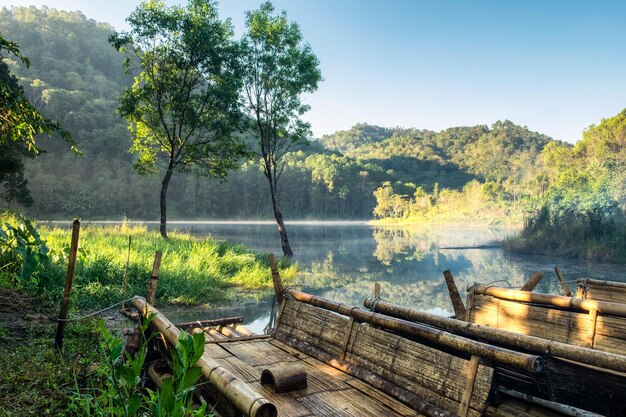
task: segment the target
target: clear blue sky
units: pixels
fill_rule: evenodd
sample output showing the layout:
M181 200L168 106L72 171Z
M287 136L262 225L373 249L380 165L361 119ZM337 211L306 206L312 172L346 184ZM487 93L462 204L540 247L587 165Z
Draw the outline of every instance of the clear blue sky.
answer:
M626 1L526 1L360 0L274 0L277 8L286 10L290 19L299 23L304 36L320 59L324 80L318 91L305 99L313 108L307 115L316 136L347 128L359 122L388 126L416 127L437 130L460 125L489 124L506 119L561 140L576 142L585 128L626 108ZM0 0L0 6L17 5L44 5L65 10L80 10L90 18L111 23L116 28L125 29L124 19L140 1L133 0ZM260 0L223 0L220 4L221 17L231 17L239 35L243 31L243 11L258 7Z

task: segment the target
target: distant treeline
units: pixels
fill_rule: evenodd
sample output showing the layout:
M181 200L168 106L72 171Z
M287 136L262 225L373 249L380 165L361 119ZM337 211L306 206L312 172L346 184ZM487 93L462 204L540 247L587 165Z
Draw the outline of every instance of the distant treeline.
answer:
M540 245L542 233L561 235L573 221L583 225L576 236L596 235L618 246L621 238L614 234L625 215L625 112L588 129L579 143L571 146L505 120L489 126L456 127L439 132L417 129L387 128L362 124L320 138L287 154L282 180L281 201L285 218L380 219L399 222L445 221L526 222L523 242L511 246L528 251ZM33 64L26 71L18 61L9 61L12 72L18 74L29 98L46 116L60 121L71 134L85 156L77 157L67 152L66 147L41 139L44 155L26 160L26 172L33 203L26 212L38 218L158 218L159 177L141 177L133 172L129 135L126 124L116 113L120 92L132 82L122 71L122 58L106 41L114 28L88 19L79 12L63 12L48 8L16 7L0 9L0 32L10 34ZM214 179L179 176L173 179L168 196L170 217L188 219L271 218L271 202L266 189L267 185L257 161L241 161L241 169L223 182ZM551 249L567 245L548 238ZM1 204L15 206L15 200L6 197Z

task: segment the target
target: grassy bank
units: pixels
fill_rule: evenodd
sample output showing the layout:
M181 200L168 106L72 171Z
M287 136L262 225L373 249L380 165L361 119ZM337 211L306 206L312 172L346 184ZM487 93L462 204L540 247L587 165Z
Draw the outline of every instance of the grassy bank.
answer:
M131 378L136 384L130 391L119 377L118 362L112 348L106 349L107 337L92 318L79 319L88 311L112 305L135 294L145 295L155 251L163 251L157 295L157 303L224 304L244 298L258 298L270 293L272 282L266 255L253 252L246 247L172 231L167 241L144 227L112 226L82 228L72 296L72 308L81 311L73 315L78 320L69 322L66 329L63 352L55 350L56 316L67 270L71 230L66 228L46 227L33 228L29 221L18 216L3 214L0 219L0 366L4 371L0 379L0 416L52 416L119 415L116 404L124 407L128 399L117 394L123 391L141 398L142 415L157 415L149 412L153 394L144 392L138 377ZM297 266L280 265L282 278L289 280L296 274Z
M508 251L525 254L555 256L580 259L599 262L626 263L626 224L622 222L608 222L600 224L591 224L586 221L574 219L558 222L539 219L528 220L518 236L507 240L503 242L504 249Z
M144 296L152 267L155 251L159 250L163 253L156 299L161 303L200 304L216 305L237 301L243 297L258 298L268 294L273 285L266 255L254 252L242 245L221 242L210 238L200 238L179 232L172 232L167 240L143 226L122 226L92 226L82 227L72 297L73 304L80 310L104 307L136 294ZM13 273L5 269L0 275L0 283L5 286L17 285L48 297L53 301L57 301L61 295L67 269L71 229L56 227L38 227L40 238L49 250L44 257L48 259L35 262L31 276L20 278L20 270ZM282 278L288 280L295 275L298 267L280 264ZM15 225L16 218L4 218Z

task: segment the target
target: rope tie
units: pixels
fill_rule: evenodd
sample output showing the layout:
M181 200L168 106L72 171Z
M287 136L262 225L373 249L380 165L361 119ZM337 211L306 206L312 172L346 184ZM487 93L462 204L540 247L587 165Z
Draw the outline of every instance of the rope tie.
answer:
M63 319L56 319L58 323L59 322L67 322L83 320L83 319L91 317L109 310L122 304L123 303L131 301L134 297L131 297L131 298L123 300L110 306L105 308L88 314L83 316Z

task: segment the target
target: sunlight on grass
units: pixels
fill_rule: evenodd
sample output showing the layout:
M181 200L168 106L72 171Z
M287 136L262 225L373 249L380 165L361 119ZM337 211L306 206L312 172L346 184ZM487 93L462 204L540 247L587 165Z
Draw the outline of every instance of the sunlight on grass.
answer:
M230 301L238 288L247 291L253 290L265 295L273 287L266 255L254 252L242 245L195 237L187 233L171 232L169 240L162 239L157 232L148 231L145 226L131 226L124 223L119 226L89 226L81 228L78 258L74 283L74 300L79 308L91 308L109 305L122 300L125 274L127 274L128 285L126 297L145 294L152 267L155 251L163 251L157 294L158 302L189 304L222 304ZM50 248L53 267L47 277L49 287L61 289L64 282L68 258L71 230L57 227L40 227L41 234ZM292 279L297 272L297 265L281 265L281 276L286 280ZM131 240L130 257L128 252L129 236Z

